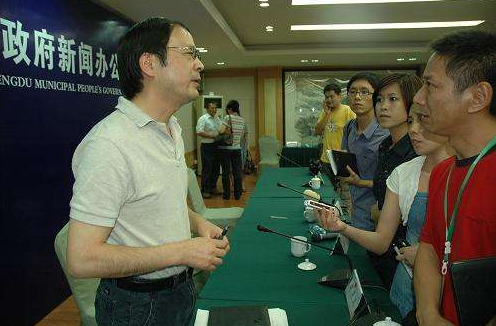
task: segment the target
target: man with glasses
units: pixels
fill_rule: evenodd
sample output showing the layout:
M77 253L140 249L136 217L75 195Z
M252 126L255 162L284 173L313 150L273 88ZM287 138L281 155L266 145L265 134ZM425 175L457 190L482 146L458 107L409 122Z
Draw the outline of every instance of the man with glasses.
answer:
M71 204L67 254L68 268L71 275L77 278L102 278L95 299L96 320L99 325L187 325L192 317L195 300L195 293L191 268L213 270L222 263L222 258L230 248L226 238L220 239L222 230L188 208L186 204L187 176L181 128L173 115L181 106L199 97L200 76L203 66L190 33L184 25L161 18L150 18L133 26L120 41L118 53L119 78L124 96L119 98L115 111L96 125L86 136L75 151L72 164L75 180ZM191 232L199 236L191 239Z
M342 149L355 154L359 171L350 171L350 177L346 178L341 178L341 182L349 183L352 204L351 221L353 226L368 231L374 230L374 224L371 219L371 208L376 202L372 189L373 179L377 164L377 156L379 144L389 135L388 131L380 127L375 117L372 96L379 83L379 78L374 74L366 72L361 72L352 77L347 85L348 97L351 108L356 115L356 119L352 120L344 127L344 131L342 143Z

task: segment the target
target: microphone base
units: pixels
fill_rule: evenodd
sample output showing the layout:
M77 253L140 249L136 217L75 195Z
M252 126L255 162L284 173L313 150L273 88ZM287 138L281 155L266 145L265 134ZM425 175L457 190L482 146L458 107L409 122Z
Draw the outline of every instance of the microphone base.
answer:
M376 322L382 321L384 320L386 316L384 313L378 312L373 312L368 314L367 314L350 323L350 325L355 326L368 326L372 325Z
M344 290L346 287L353 272L349 269L338 269L326 275L319 280L318 283L322 285L336 288Z

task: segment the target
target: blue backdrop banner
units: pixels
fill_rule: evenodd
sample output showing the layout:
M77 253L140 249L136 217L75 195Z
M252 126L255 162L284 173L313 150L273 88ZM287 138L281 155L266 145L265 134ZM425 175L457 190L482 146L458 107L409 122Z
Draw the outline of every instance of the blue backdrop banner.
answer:
M114 110L120 92L117 69L117 42L130 26L131 22L89 1L65 0L2 0L0 7L1 50L0 57L0 104L2 117L0 121L1 180L1 205L2 255L0 271L3 282L1 294L2 307L0 319L4 325L32 325L37 322L69 295L69 290L53 248L53 242L56 234L68 220L69 206L73 181L71 166L72 155L77 145L94 124Z

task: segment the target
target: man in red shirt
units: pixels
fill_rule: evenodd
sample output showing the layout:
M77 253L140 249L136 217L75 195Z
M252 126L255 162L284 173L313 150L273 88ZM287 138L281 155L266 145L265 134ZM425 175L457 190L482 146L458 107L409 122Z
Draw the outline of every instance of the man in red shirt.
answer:
M434 42L431 46L434 52L428 62L423 75L424 84L414 98L414 102L422 106L421 120L424 128L431 132L449 137L450 144L456 152L456 156L442 162L433 170L430 180L426 218L415 263L414 280L417 309L417 318L420 325L445 325L458 324L458 320L448 266L454 261L485 257L496 256L496 202L493 197L496 192L496 150L487 150L488 145L495 141L496 131L495 71L496 59L496 34L482 31L462 31L444 37ZM487 152L477 163L464 188L462 183L477 155ZM457 212L453 213L460 188L463 188ZM452 218L454 218L452 238L446 234ZM449 255L445 255L445 243L448 239L450 246ZM447 186L447 216L445 216L445 190Z

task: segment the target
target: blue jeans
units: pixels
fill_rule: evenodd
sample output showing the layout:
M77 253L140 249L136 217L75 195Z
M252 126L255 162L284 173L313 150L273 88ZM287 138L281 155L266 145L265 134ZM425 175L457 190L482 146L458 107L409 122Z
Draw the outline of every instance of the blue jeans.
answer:
M413 283L405 268L402 264L398 264L396 270L390 292L390 298L392 302L398 309L403 319L414 307L415 305L415 297L413 289Z
M136 326L148 325L146 326L159 325L178 326L188 325L193 316L195 301L195 287L192 279L187 280L171 289L145 293L134 292L122 289L116 286L115 281L111 280L102 280L97 290L95 302L95 311L97 324L100 326L114 326L123 325Z

